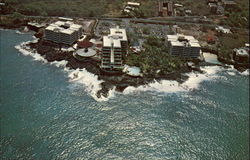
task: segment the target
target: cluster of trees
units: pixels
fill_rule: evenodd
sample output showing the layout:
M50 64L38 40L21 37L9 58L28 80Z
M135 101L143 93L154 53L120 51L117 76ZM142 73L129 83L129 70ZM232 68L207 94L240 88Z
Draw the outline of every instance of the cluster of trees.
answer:
M70 1L66 0L56 0L52 1L48 0L5 0L6 6L4 11L2 11L4 15L5 14L9 14L14 12L18 12L25 15L54 16L64 16L87 17L100 16L106 13L107 11L108 0L74 0Z
M47 16L64 16L87 17L100 16L122 10L126 0L69 0L52 0L54 1L48 0L0 0L0 2L5 2L7 5L4 10L0 10L2 14L10 14L14 12L18 12L27 15L33 15L38 16L36 15ZM131 13L131 17L152 17L155 13L155 7L156 3L152 0L145 0L147 1L137 0L142 4L140 8Z
M184 63L181 59L177 57L173 57L169 54L167 53L167 49L164 44L164 42L160 39L156 37L148 37L144 45L145 50L143 51L139 54L131 53L126 57L126 61L125 63L131 66L135 66L140 67L144 75L153 76L158 75L162 75L178 70Z
M249 42L249 38L248 35L233 33L231 34L222 34L219 36L219 40L218 51L219 56L230 60L232 56L232 52L234 48L239 48L244 46L245 44L245 43Z
M221 24L228 25L232 27L236 27L249 28L249 0L239 0L235 2L238 4L231 8L228 8L225 13L225 14L228 18L225 20L221 22Z

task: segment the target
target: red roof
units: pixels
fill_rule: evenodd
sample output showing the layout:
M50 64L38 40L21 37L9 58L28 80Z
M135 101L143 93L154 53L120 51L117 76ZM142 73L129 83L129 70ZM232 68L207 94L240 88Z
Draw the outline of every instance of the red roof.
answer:
M81 41L77 43L78 47L81 48L88 48L93 46L93 43L88 41Z

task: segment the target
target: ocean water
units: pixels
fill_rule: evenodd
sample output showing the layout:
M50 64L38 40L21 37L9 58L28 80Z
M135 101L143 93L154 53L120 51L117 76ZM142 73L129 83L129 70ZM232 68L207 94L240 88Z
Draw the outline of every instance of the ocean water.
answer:
M0 155L1 159L31 159L40 160L58 159L62 160L77 159L109 160L114 159L135 160L139 159L158 160L168 159L173 160L245 160L249 159L249 70L241 74L232 68L226 69L219 67L203 67L206 74L202 75L194 73L189 73L190 79L181 85L173 81L164 81L151 83L147 86L142 86L137 88L129 87L122 93L117 93L112 89L108 98L98 98L94 95L100 87L96 76L83 70L72 71L64 67L67 62L63 61L50 64L37 54L23 50L20 43L34 40L31 33L19 34L12 30L0 30L0 109L1 126ZM78 74L78 78L74 78L74 74Z

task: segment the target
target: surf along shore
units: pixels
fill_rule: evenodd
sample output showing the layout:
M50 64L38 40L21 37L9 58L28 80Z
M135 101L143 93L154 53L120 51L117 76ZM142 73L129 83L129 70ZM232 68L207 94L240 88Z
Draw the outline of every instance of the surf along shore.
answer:
M109 91L115 89L115 91L122 92L128 87L132 86L133 87L137 87L151 83L156 81L160 82L162 80L168 80L177 81L180 85L189 79L188 73L194 72L195 73L203 73L205 72L199 68L202 66L213 66L219 64L214 64L203 61L193 61L193 65L191 66L186 63L176 71L162 75L155 75L151 76L145 75L134 77L122 72L118 73L110 73L103 71L99 66L101 63L93 59L89 59L86 61L78 61L73 55L73 51L64 51L59 49L58 45L49 42L42 39L41 35L36 31L34 35L39 39L37 41L28 43L23 45L25 49L30 48L29 52L30 51L34 51L40 55L49 62L63 61L63 60L67 61L66 67L74 70L81 69L85 69L89 72L94 74L94 75L98 76L98 80L101 80L100 87L101 89L96 92L97 97L109 97ZM72 78L76 78L79 76L75 73ZM22 30L19 25L17 29ZM221 66L227 67L224 64L218 66ZM3 27L8 29L8 26ZM13 28L13 26L9 28Z

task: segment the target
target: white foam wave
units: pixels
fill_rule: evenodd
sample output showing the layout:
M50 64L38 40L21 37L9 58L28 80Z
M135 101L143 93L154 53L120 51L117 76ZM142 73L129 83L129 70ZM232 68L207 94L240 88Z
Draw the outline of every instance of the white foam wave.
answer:
M249 69L248 69L245 71L240 73L240 74L245 76L249 76Z
M70 52L70 51L74 51L76 50L72 47L67 47L69 48L63 47L65 48L61 48L61 51Z
M102 97L97 97L97 92L102 89L101 86L102 80L98 80L98 76L93 74L89 72L85 69L75 69L77 70L73 70L69 71L69 73L68 77L70 78L70 82L72 82L84 85L86 88L86 90L95 100L100 101L105 101L109 100L109 98L113 97L115 92L115 88L111 89L108 94L108 97L100 96Z
M18 29L16 32L16 34L26 34L24 32L20 32Z
M125 94L129 94L134 92L149 91L165 92L170 93L182 91L184 91L184 90L177 81L161 80L163 81L155 81L146 85L144 85L137 87L133 87L131 86L126 88L123 92Z
M220 67L216 66L208 66L210 67L206 67L200 68L205 72L204 74L192 72L187 74L189 77L189 79L185 82L183 84L179 84L177 81L173 81L167 80L156 81L147 85L136 87L127 87L124 91L123 93L125 94L129 94L134 92L147 91L154 91L168 93L172 93L188 91L195 89L199 89L198 88L201 82L206 80L213 79L219 77L215 74L220 70Z
M29 55L33 57L35 61L41 61L45 63L49 62L42 56L35 51L30 49L30 48L25 45L25 43L21 43L23 44L17 45L14 47L22 53L22 54L26 56Z
M236 73L237 73L244 76L249 76L249 69L245 70L244 72L240 72L236 69L235 69L233 65L225 65L229 67L227 70L227 73L230 75L236 75Z
M68 61L64 60L60 61L55 61L50 63L51 65L55 65L57 67L61 67L65 68L68 63Z
M68 61L64 60L61 61L56 61L49 63L52 65L54 65L58 67L63 67L65 72L67 72L71 82L84 85L85 86L87 91L95 100L100 101L106 101L110 99L108 98L114 97L115 92L115 88L111 89L108 93L108 97L100 96L102 97L97 97L97 93L100 89L101 91L101 83L104 81L98 80L98 76L93 74L89 72L84 69L80 69L72 70L66 67ZM45 63L48 63L48 61L34 50L27 46L28 43L34 43L38 41L39 40L35 38L34 40L21 43L21 44L15 46L16 49L20 51L23 55L28 56L28 55L33 57L35 59L33 60L41 61Z
M236 73L232 71L228 71L227 73L232 76L236 75Z
M11 29L0 28L0 31L11 31Z
M216 66L208 66L200 68L204 71L204 74L193 72L186 74L190 78L182 84L180 84L176 81L164 80L159 81L155 81L146 85L141 86L137 87L128 87L124 90L123 94L130 94L135 92L148 91L161 92L168 93L172 93L183 92L198 89L201 82L208 80L214 79L218 77L217 72L222 69L222 67ZM75 84L80 84L76 86L78 87L80 85L85 87L87 92L97 101L108 101L112 97L114 97L116 92L115 87L108 92L108 97L103 96L99 97L97 96L97 92L101 90L101 86L102 80L98 80L98 76L93 74L89 72L85 69L80 69L72 70L66 67L67 63L66 59L61 61L55 61L49 64L59 67L63 67L66 72L68 73L69 81ZM34 43L38 41L37 37L34 40L22 43L14 47L25 55L30 55L36 60L41 61L47 63L47 60L39 54L34 50L30 49L27 44L32 42ZM233 66L229 66L228 70L227 68L228 74L235 75L235 70ZM243 75L249 75L249 70L241 73Z

